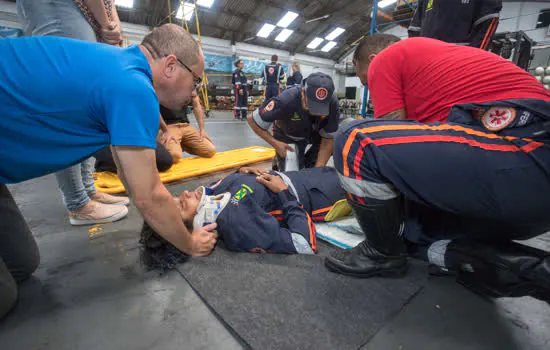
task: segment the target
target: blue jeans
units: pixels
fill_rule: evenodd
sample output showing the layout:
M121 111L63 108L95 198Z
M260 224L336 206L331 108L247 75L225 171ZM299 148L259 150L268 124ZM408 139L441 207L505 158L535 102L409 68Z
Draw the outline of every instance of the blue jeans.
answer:
M17 0L18 17L23 24L25 35L32 36L57 36L96 42L96 35L84 16L72 0ZM56 180L65 205L68 210L74 210L82 207L90 201L90 196L97 192L92 175L93 167L93 159L89 158L81 163L56 173Z

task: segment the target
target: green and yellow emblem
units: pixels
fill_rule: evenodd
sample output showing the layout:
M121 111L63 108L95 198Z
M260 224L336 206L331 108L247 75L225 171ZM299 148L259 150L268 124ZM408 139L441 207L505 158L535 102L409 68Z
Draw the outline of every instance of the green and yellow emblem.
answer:
M253 193L253 190L248 186L244 184L242 184L240 189L234 194L233 198L235 201L239 201L243 199L248 193Z
M429 0L428 4L427 5L425 13L426 12L427 12L433 9L433 0Z

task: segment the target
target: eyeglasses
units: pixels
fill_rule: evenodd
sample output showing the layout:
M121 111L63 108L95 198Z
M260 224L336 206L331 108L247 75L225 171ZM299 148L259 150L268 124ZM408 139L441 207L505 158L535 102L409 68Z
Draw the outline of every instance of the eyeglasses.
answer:
M194 89L197 90L199 89L202 83L202 77L199 76L194 72L184 63L179 59L177 59L180 64L192 74L195 80L194 83Z

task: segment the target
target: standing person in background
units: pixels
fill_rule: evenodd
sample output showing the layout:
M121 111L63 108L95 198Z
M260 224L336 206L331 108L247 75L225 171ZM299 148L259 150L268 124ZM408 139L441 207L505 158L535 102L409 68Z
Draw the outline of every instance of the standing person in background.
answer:
M264 67L264 83L266 84L265 97L265 102L267 102L272 98L278 96L280 93L280 82L285 79L285 74L284 70L282 66L278 61L278 55L273 55L271 59L272 62Z
M17 7L19 17L24 26L25 35L34 36L56 36L65 37L93 42L99 41L113 45L121 45L121 30L120 23L113 0L88 0L84 1L62 0L17 0ZM65 205L69 213L70 223L74 225L85 225L111 222L124 218L129 210L124 206L130 203L128 197L117 197L97 192L92 174L93 168L93 159L89 158L78 164L56 173L55 177Z
M301 85L302 83L303 77L300 71L300 67L299 63L296 62L292 64L292 70L293 74L288 78L287 82L287 86L288 88L296 85Z
M502 0L419 0L417 9L412 21L408 29L409 37L415 37L419 36L432 38L451 43L476 47L486 50L497 28L499 21L499 14L502 8Z
M247 78L243 70L244 66L244 62L240 59L233 63L237 69L233 71L232 78L232 83L234 87L235 95L235 105L234 109L235 119L246 120L247 115L248 103L248 97L247 86L248 88Z

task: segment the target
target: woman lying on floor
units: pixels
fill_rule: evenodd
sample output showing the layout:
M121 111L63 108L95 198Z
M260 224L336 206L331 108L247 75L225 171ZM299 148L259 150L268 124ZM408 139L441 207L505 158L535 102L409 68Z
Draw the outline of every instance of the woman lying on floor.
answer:
M219 236L229 250L240 252L299 254L314 254L316 250L316 234L314 222L323 221L336 202L345 199L345 191L341 188L335 169L327 167L313 168L284 173L270 172L249 167L244 167L208 187L200 187L194 192L185 191L175 200L181 212L182 219L188 228L199 227L216 222ZM163 249L170 244L164 241L145 223L141 235L141 241L148 249Z

